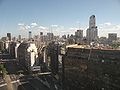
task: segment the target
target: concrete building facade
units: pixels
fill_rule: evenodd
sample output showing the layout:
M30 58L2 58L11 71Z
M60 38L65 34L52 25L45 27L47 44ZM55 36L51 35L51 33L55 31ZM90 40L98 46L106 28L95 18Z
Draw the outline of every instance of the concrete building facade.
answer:
M75 37L82 39L83 37L83 30L77 30L75 33Z
M53 33L47 33L48 40L53 40L54 36Z
M90 18L89 23L89 27L86 32L86 36L88 43L93 42L91 41L96 41L98 37L98 30L96 24L96 20L95 15L92 15Z
M24 42L20 44L17 50L17 55L19 62L19 64L23 66L23 67L29 71L39 71L40 69L38 57L38 54L36 45L33 43L29 42L25 43L27 42Z
M32 37L32 33L33 32L29 31L29 41Z
M119 54L120 56L120 50L116 50L102 49L90 49L82 48L72 47L68 47L67 50L64 61L64 90L102 90L103 87L103 90L118 90L120 89L119 84L120 80L118 79L119 77L120 71L119 73L120 67L120 59ZM91 51L91 55L90 53Z
M0 40L0 50L3 50L4 48L4 42Z
M16 42L10 42L9 45L9 53L11 57L11 58L15 58L15 53L16 55L15 50Z
M77 30L75 33L75 40L77 43L81 43L83 38L83 30Z
M8 40L11 41L11 33L7 33Z
M117 33L109 33L108 36L108 40L111 41L117 40Z

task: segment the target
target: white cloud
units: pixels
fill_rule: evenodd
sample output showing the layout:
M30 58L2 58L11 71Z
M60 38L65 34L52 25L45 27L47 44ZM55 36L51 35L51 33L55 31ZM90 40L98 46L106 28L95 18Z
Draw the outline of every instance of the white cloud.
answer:
M54 28L53 29L53 30L58 31L64 30L64 26L58 26Z
M34 22L30 24L32 25L31 26L32 28L38 26L38 24Z
M18 23L19 26L24 26L24 23Z
M105 22L107 23L104 23L104 25L109 25L107 26L113 25L109 22Z
M21 26L20 25L19 30L25 31L23 30L26 30L25 27Z
M35 32L35 34L39 34L37 33L42 32L45 34L48 34L46 33L50 32L48 28L49 27L42 26L38 26Z
M79 28L77 28L72 27L68 29L72 30L76 30L75 31Z
M59 35L65 35L70 34L74 34L77 29L77 28L72 27L70 28L65 28L59 29Z
M73 36L78 29L77 27L71 27L69 28L65 28L59 31L62 32L59 34L64 35L71 34L69 35L73 34ZM85 33L86 27L79 28L84 31L83 32L83 33L85 37Z
M30 29L31 27L28 25L26 25L24 26L26 30Z
M120 25L116 25L116 28L120 30Z
M99 32L99 36L107 36L109 32L110 33L117 33L119 37L120 35L120 24L113 24L106 22L108 23L101 24L98 26Z
M19 30L25 31L23 30L29 30L30 28L30 26L28 25L18 24L20 25Z
M47 30L49 28L42 26L37 27L42 30Z
M64 26L58 25L52 25L51 30L55 35L62 35L63 34L62 30L63 32L65 30Z
M51 25L51 27L58 27L58 25Z

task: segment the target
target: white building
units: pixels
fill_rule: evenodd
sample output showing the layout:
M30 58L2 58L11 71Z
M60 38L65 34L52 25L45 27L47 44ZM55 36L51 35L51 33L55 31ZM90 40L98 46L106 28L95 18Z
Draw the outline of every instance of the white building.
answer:
M38 59L38 55L37 48L35 44L30 42L26 43L27 42L24 42L20 44L17 51L18 54L17 54L19 62L19 64L25 68L26 69L30 71L39 71L40 69L39 60Z
M15 58L17 58L17 50L20 44L21 43L16 43L15 50Z
M6 41L5 44L5 49L9 51L9 46L10 42L8 41Z

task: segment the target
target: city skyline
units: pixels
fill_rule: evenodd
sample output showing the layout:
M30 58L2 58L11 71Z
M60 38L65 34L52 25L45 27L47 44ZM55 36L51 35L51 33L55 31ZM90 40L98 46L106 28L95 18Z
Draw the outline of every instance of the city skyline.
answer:
M84 0L86 1L80 0L70 0L72 1L65 0L67 1L59 0L61 1L55 0L50 1L46 0L42 0L28 1L29 0L24 1L20 0L22 1L10 0L12 1L6 0L1 0L0 3L0 13L1 11L0 18L0 36L5 36L7 32L13 33L12 34L13 36L17 36L20 34L28 34L29 29L30 30L36 34L38 34L34 32L40 32L42 31L46 33L47 32L52 32L58 35L69 34L74 33L80 27L84 32L84 37L89 24L89 18L91 15L95 15L96 17L96 25L98 28L98 35L101 36L108 36L108 33L117 33L119 38L120 36L120 23L118 17L119 19L120 14L119 10L120 8L120 4L119 0L105 0L107 1L101 0L102 1L94 0L90 1ZM24 32L28 32L27 33L24 33ZM23 31L22 33L21 30Z

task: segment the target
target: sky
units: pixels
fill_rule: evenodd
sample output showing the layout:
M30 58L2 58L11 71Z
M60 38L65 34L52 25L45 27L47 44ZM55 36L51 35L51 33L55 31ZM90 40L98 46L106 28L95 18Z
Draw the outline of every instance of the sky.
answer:
M38 33L42 31L46 34L48 32L52 32L56 35L70 34L74 34L74 33L78 28L83 29L84 33L84 37L85 35L87 27L88 29L89 23L89 18L91 15L95 15L96 17L96 24L98 28L99 36L107 36L109 32L110 33L117 33L120 38L120 0L0 0L0 36L6 36L7 31L8 32L12 33L12 36L17 36L20 34L24 35L22 36L26 36L28 35L28 31L32 31L33 34L40 34Z

